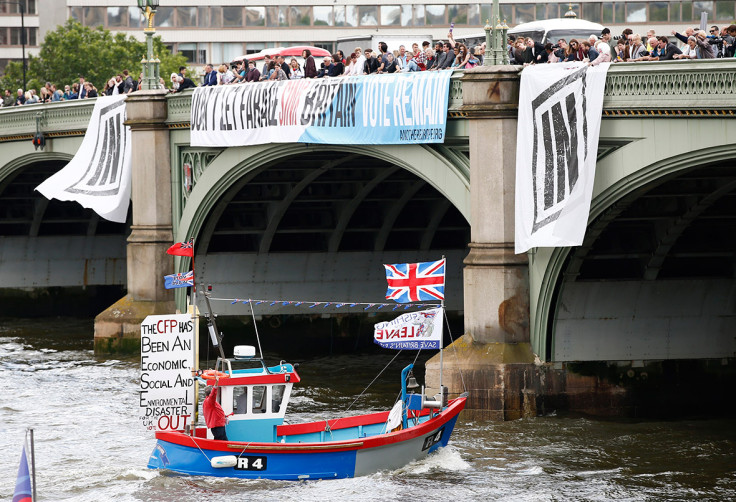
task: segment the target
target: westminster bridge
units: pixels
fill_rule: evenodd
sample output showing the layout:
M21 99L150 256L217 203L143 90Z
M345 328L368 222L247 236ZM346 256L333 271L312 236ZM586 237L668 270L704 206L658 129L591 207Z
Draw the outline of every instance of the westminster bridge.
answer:
M189 143L190 94L137 93L128 98L128 121L133 131L133 201L126 225L110 223L72 202L49 201L32 189L71 159L79 147L93 107L93 101L75 101L0 110L0 278L1 315L14 315L30 303L37 312L52 312L69 297L79 306L108 298L113 305L96 318L96 347L101 350L135 344L141 317L183 307L185 290L164 291L161 276L190 268L189 260L167 258L163 251L172 243L195 237L197 281L216 284L216 296L306 300L383 301L383 264L448 257L447 308L463 316L465 335L452 346L460 358L450 362L451 392L460 388L459 371L471 393L470 408L492 418L512 418L562 408L605 414L645 414L648 408L676 406L710 396L715 403L733 381L736 346L736 140L734 136L736 60L612 64L607 77L594 190L585 242L574 248L539 248L522 255L514 255L514 189L519 67L478 68L452 76L446 141L438 145L328 145L278 144L224 148L194 148ZM46 148L35 151L31 139L38 130L46 136ZM227 301L218 307L224 315L245 313ZM279 315L298 312L282 305ZM342 313L330 306L321 315Z

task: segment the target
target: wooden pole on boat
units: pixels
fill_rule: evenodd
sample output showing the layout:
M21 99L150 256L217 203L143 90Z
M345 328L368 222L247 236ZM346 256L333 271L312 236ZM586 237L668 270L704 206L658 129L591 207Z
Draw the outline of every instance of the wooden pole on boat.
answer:
M35 465L35 458L34 435L33 428L29 428L28 430L30 437L31 464L31 470L32 492L32 502L36 502L36 488Z
M442 331L440 343L440 367L439 382L440 390L440 403L444 403L443 378L443 358L444 326L444 321L442 324ZM445 316L445 309L444 294L441 303L441 311L443 316ZM445 278L447 268L446 261L445 263ZM445 260L445 255L442 255L442 260Z

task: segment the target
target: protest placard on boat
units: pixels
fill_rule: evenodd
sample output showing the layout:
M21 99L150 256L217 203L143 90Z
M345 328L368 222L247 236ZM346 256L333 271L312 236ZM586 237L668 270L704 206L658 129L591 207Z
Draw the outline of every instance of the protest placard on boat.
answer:
M191 316L187 314L173 315L149 315L141 324L141 367L140 382L139 417L146 430L180 430L192 424L194 413L194 379L192 372L194 365L194 340L195 326Z
M391 321L380 322L374 325L374 342L385 348L413 350L428 349L440 349L442 341L442 332L443 312L441 308L406 313Z

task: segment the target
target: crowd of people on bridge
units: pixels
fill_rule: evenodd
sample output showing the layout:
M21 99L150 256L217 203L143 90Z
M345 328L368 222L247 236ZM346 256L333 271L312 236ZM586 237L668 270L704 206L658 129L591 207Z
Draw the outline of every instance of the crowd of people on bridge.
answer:
M269 80L295 80L307 78L332 78L346 76L383 74L401 72L436 71L466 69L482 64L486 48L484 43L471 48L455 40L451 31L446 40L414 42L409 51L403 44L392 51L385 42L379 42L377 49L356 47L347 57L341 50L318 61L307 48L300 59L266 55L263 61L243 60L217 66L207 63L200 84L206 86L239 84ZM608 28L583 40L559 38L544 45L530 38L508 36L507 49L511 64L534 64L570 61L582 61L594 65L604 62L639 62L673 60L710 59L736 56L736 24L725 27L711 26L708 31L688 27L681 33L673 31L668 35L657 35L656 30L648 30L644 36L627 27L619 36L613 36ZM48 81L38 92L34 89L5 90L1 106L6 107L89 98L105 95L127 94L142 89L143 73L136 81L127 69L105 81L102 91L80 75L78 82L60 85ZM159 88L173 92L179 92L198 85L187 75L187 68L182 66L177 73L171 73L168 85L162 77L159 82Z
M529 38L509 36L508 43L509 58L512 64L531 64L582 61L594 65L604 62L647 62L652 61L731 58L735 56L736 48L736 24L721 28L712 25L708 31L688 27L682 33L672 30L670 36L657 34L655 29L648 30L644 36L633 32L630 28L624 29L621 35L613 36L607 27L599 34L592 34L585 40L559 38L544 45Z

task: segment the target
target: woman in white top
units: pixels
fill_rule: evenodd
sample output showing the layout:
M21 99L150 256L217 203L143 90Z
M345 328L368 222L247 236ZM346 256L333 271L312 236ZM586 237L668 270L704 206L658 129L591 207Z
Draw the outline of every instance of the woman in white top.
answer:
M290 70L289 79L294 80L304 78L304 74L297 61L296 58L292 58L290 62Z
M351 73L345 73L351 75L363 75L363 70L366 59L363 55L361 47L356 47L354 52L358 58L355 60L355 64L351 70Z
M697 59L697 55L696 51L697 47L697 44L695 36L690 36L685 46L681 48L683 54L677 54L673 55L673 59Z

